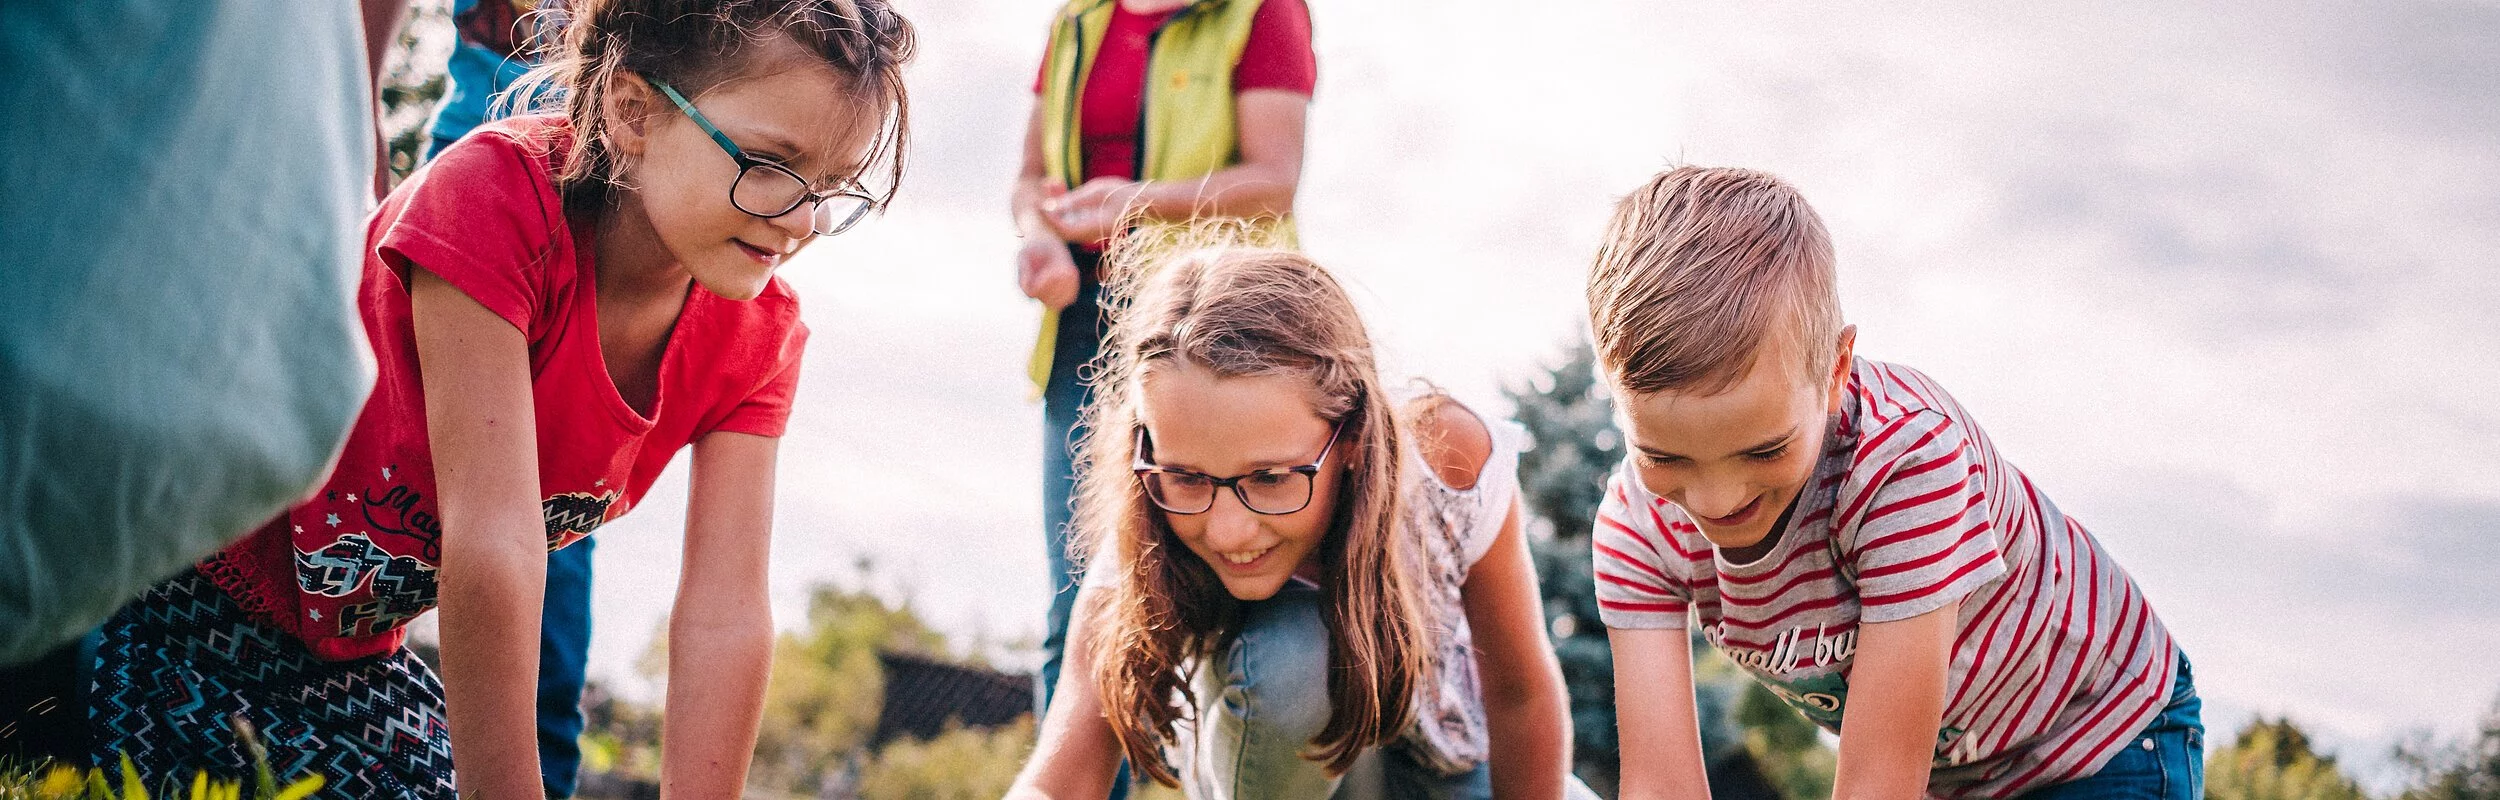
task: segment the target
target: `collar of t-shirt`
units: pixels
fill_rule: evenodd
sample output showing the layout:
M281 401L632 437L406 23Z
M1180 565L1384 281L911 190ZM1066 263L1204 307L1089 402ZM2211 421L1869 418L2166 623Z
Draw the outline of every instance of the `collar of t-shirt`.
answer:
M1781 544L1797 535L1798 521L1817 511L1837 506L1839 483L1832 478L1844 472L1853 460L1861 426L1856 422L1860 409L1857 378L1854 370L1843 388L1842 408L1827 423L1818 461L1803 487L1782 512L1763 541L1752 546L1732 550L1713 547L1719 562L1729 568L1741 570L1764 566L1763 561L1783 551ZM1831 522L1827 514L1820 522Z

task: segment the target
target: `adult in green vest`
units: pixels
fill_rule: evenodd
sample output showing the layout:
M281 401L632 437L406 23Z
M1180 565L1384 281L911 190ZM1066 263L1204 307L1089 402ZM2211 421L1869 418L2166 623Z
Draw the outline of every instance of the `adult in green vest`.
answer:
M1037 703L1045 707L1056 683L1077 581L1065 548L1074 475L1070 458L1080 410L1091 396L1078 368L1096 356L1104 325L1097 303L1097 269L1103 248L1136 213L1151 224L1209 217L1267 218L1289 240L1289 215L1300 176L1306 112L1317 74L1304 0L1069 0L1053 20L1013 200L1014 221L1024 242L1018 258L1018 285L1045 308L1030 375L1045 404L1044 517L1054 595L1045 633L1046 660L1037 683Z

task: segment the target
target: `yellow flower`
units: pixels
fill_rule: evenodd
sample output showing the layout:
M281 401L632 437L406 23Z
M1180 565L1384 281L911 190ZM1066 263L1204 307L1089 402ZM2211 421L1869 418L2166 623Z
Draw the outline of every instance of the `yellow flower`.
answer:
M286 787L279 792L274 800L301 800L312 795L320 790L325 784L326 780L324 776L316 774L305 779L294 783Z
M123 792L120 800L148 800L149 796L132 762L126 755L122 755L121 764L123 779Z
M74 797L83 782L82 770L61 763L48 770L37 790L37 796L49 800L67 800Z

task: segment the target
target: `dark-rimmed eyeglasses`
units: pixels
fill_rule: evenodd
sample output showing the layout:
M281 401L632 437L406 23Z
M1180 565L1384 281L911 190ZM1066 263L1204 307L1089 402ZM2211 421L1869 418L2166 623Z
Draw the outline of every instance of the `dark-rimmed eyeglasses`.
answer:
M767 219L778 218L812 202L809 227L818 236L833 236L854 227L876 204L875 198L854 184L826 191L811 191L807 180L784 165L747 155L673 87L655 80L651 82L734 159L740 170L730 189L731 204L746 214Z
M1316 475L1326 461L1344 426L1342 421L1334 427L1324 448L1311 464L1258 470L1224 479L1192 471L1156 465L1151 460L1151 441L1144 427L1138 426L1132 468L1150 500L1165 512L1184 515L1202 514L1211 509L1219 489L1230 488L1245 508L1262 515L1289 515L1305 509L1312 500Z

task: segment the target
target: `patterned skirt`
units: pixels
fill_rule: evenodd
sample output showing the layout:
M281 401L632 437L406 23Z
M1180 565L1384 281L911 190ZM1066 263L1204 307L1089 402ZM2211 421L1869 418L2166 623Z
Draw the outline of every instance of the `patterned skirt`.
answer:
M249 779L252 758L237 736L235 719L248 720L280 785L320 773L327 781L322 797L452 799L455 786L441 685L429 668L405 648L384 656L344 662L321 661L290 636L258 622L204 576L194 570L159 585L118 612L103 628L90 704L97 763L110 769L126 755L150 784L188 785L197 772L224 779Z

